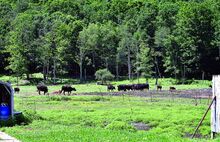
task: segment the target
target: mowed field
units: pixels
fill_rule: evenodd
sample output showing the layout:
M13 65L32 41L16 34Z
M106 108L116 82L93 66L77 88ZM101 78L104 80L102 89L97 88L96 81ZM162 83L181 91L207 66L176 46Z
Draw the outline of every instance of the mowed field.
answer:
M23 113L27 119L32 121L25 125L17 125L13 127L6 127L0 128L1 131L4 131L24 142L56 142L60 141L65 142L142 142L151 141L155 142L186 141L220 141L218 137L214 140L210 140L210 112L204 121L195 139L190 139L191 136L208 106L208 100L204 99L195 107L194 99L188 98L173 98L169 96L160 98L140 97L129 95L125 92L123 96L113 96L109 95L105 96L91 96L79 95L80 93L87 92L106 92L106 86L96 85L94 82L86 84L72 84L77 90L74 95L70 96L58 95L52 95L51 92L59 90L63 85L49 86L49 91L51 95L47 96L41 95L42 96L37 95L36 89L36 85L24 86L20 86L21 91L19 94L15 94L15 109L23 112ZM195 83L188 85L172 85L172 79L165 79L160 80L160 84L167 90L171 85L179 89L185 89L208 88L208 85L212 82L206 81L198 81ZM136 83L137 79L132 82L124 80L126 81L112 82L113 85L124 84L129 84ZM155 89L154 84L155 80L149 80L151 90ZM142 128L136 126L142 124L145 130L138 130ZM144 82L143 78L140 82Z

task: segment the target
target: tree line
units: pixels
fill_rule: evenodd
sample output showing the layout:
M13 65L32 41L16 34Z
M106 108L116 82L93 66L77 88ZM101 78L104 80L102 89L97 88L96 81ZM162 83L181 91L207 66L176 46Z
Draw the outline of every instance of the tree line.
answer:
M118 79L122 76L126 76L130 79L142 76L146 78L155 77L174 77L180 80L195 78L203 79L220 72L220 0L0 0L0 61L1 74L9 73L18 76L26 75L28 79L31 73L42 72L46 81L50 77L55 78L59 75L64 75L68 74L75 77L79 77L82 82L88 76L93 76L97 70L105 68L109 70Z

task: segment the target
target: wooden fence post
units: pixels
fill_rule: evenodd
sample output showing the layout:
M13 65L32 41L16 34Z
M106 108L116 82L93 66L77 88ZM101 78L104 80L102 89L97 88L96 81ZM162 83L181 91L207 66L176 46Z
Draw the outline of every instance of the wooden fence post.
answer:
M212 105L211 110L211 137L214 138L215 133L219 133L220 131L220 75L215 75L214 77L213 75L212 86L213 98L216 98Z

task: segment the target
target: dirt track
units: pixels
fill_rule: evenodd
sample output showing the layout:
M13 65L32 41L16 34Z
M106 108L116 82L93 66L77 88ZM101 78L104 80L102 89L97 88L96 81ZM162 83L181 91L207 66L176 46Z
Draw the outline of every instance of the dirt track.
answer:
M193 98L197 97L202 98L208 98L212 96L212 90L210 89L194 89L190 90L180 90L172 91L172 92L167 90L157 91L152 90L148 91L129 91L123 92L125 91L117 92L101 92L83 93L79 93L76 95L99 95L103 96L110 95L115 96L128 95L144 97L151 97L153 94L153 96L162 97L167 97L168 95L172 95L176 97L185 98Z

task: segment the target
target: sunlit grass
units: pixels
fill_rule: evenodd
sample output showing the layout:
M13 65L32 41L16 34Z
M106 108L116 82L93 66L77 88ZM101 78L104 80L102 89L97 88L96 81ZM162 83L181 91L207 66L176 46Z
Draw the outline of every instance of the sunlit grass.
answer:
M15 126L11 128L0 128L4 131L24 142L42 142L46 141L48 142L61 141L65 142L72 141L77 141L86 142L92 141L96 142L100 141L123 142L131 141L136 142L143 141L160 141L164 142L177 141L206 141L206 138L209 138L210 130L210 115L209 113L198 133L202 137L201 139L191 140L189 137L193 132L203 114L207 107L207 100L203 100L202 103L197 106L196 107L192 99L175 99L174 101L170 98L163 99L157 98L152 101L148 98L127 96L122 97L102 96L41 96L32 96L28 97L23 94L15 96L15 108L18 110L23 111L26 116L28 111L33 111L43 118L42 120L35 119L31 124L24 126ZM150 131L139 131L132 128L131 122L142 122L146 124L150 127Z

